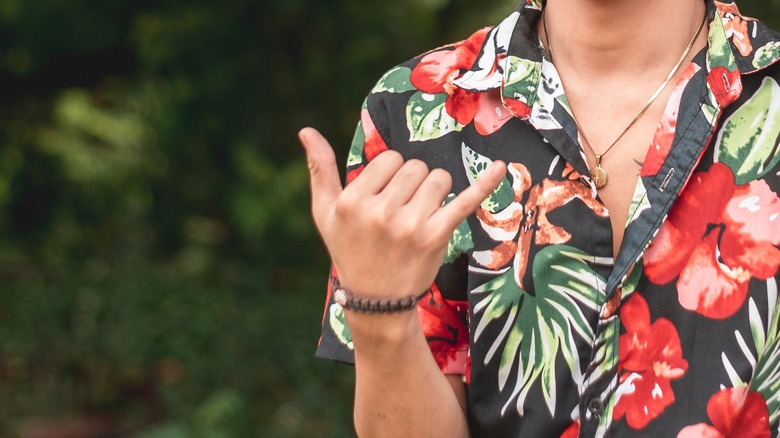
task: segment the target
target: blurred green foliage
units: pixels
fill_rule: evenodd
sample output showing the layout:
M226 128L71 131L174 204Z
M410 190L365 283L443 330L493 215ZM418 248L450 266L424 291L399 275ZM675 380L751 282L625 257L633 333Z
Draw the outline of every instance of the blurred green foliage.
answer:
M303 125L316 125L331 139L343 161L364 95L385 69L423 51L464 37L479 27L496 22L515 5L511 0L492 0L478 4L465 0L336 1L204 0L1 0L0 5L0 435L33 437L52 429L60 436L136 436L145 438L351 436L351 369L314 359L328 261L309 218L307 170L294 134ZM745 3L742 10L779 26L780 0Z
M364 94L386 68L427 49L468 35L469 30L493 22L513 4L495 1L474 15L466 1L431 0L368 2L345 0L333 4L308 0L263 1L103 0L2 0L0 10L0 436L53 436L232 437L351 436L351 369L314 359L328 262L308 214L308 174L295 134L300 127L312 123L328 134L344 158Z

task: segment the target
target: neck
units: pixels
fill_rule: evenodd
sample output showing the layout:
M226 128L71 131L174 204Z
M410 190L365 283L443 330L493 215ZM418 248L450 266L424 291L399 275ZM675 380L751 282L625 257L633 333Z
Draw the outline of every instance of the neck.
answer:
M570 69L588 77L602 77L614 75L634 75L668 69L684 51L705 13L705 3L701 0L548 0L545 12L549 40L552 46L555 64L565 63ZM706 29L699 38L697 45L702 45L706 38Z

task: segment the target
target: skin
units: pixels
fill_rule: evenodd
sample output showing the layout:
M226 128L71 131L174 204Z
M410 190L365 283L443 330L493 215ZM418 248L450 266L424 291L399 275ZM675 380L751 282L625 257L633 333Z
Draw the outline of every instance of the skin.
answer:
M423 162L416 160L405 162L398 152L388 151L375 158L349 187L342 188L333 151L327 141L314 129L306 128L298 135L304 146L311 175L312 207L314 220L335 265L342 285L356 294L364 297L387 298L415 295L431 286L443 258L448 241L458 224L475 211L478 206L496 187L506 171L505 163L496 161L478 181L445 206L441 205L451 189L451 176L442 169L429 170ZM346 311L355 351L356 388L354 419L358 436L458 437L467 435L464 388L460 380L440 373L421 330L416 310L393 314L372 315Z
M441 204L451 189L450 174L440 169L430 170L418 160L404 161L396 151L381 153L347 188L342 187L332 147L316 130L307 127L299 133L311 174L312 208L313 218L335 265L342 285L357 295L378 298L392 298L418 294L430 286L443 259L448 240L459 222L468 217L496 186L506 171L505 164L497 160L479 181L442 208ZM548 0L547 23L555 53L555 61L574 111L595 148L612 143L665 77L683 51L705 12L701 0ZM360 437L463 437L469 435L465 411L465 388L459 376L443 376L430 353L415 311L381 315L345 312L355 348L356 387L354 417L356 431ZM634 163L643 161L671 89L671 85L601 164L610 172L610 183L599 193L611 212L617 253L639 167ZM706 30L689 57L706 43ZM590 166L595 164L593 151L586 151Z
M553 50L553 59L562 81L568 101L593 149L583 145L589 166L596 166L595 153L603 153L628 125L667 76L693 37L705 13L704 1L699 0L549 0L546 11L549 37ZM655 132L676 82L682 74L685 67L706 44L707 31L705 27L679 70L648 110L602 160L601 166L609 173L609 183L598 192L610 213L613 231L613 252L616 257L622 241L631 200L640 170ZM544 35L543 27L539 24L540 35Z

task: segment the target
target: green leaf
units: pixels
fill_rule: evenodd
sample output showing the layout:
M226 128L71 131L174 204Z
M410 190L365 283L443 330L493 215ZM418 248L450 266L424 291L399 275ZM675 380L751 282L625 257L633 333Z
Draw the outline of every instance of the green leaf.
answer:
M417 89L410 82L411 69L407 67L399 67L394 68L389 71L380 79L371 92L373 94L384 92L395 93L401 93Z
M504 209L514 201L514 191L511 184L506 176L505 176L494 191L482 202L481 207L492 213L496 213ZM485 170L492 164L493 160L478 153L463 143L462 146L462 152L463 162L468 180L470 184L474 184Z
M631 204L629 210L628 218L626 222L626 227L637 218L645 211L650 209L651 205L648 197L647 196L647 191L642 178L638 178L632 198Z
M406 112L408 128L410 133L410 141L424 141L439 138L451 132L456 132L462 130L463 126L458 123L455 119L446 112L445 104L448 97L447 93L435 94L430 94L417 92L410 99L408 103Z
M761 393L765 398L770 416L770 422L775 423L780 417L780 336L778 336L778 320L780 316L779 308L775 308L773 312L768 315L766 334L760 322L762 318L758 313L758 309L751 297L750 305L751 328L751 333L756 346L757 358L748 351L744 350L748 360L756 363L750 383L750 388ZM769 278L767 282L767 292L769 303L777 300L778 287L774 278ZM738 331L736 336L740 336Z
M341 343L351 350L354 349L351 334L346 322L346 317L343 308L338 304L332 304L329 309L329 320L331 328Z
M539 63L530 61L516 56L511 56L507 58L506 65L507 70L505 84L502 92L504 96L513 99L524 101L526 100L525 96L535 92L536 88L539 83L539 75L541 70ZM534 102L524 102L530 106Z
M723 26L723 21L720 19L716 19L711 22L709 35L710 41L708 53L709 68L710 72L714 67L719 66L726 67L728 71L732 71L736 70L736 62L733 55L730 42L727 39L727 33Z
M756 50L754 58L752 62L753 66L760 69L770 65L775 62L780 58L780 42L776 41L772 41Z
M535 283L535 294L531 295L520 289L514 278L514 268L475 289L474 294L491 293L475 305L473 317L477 326L475 337L477 341L488 326L495 325L499 332L485 357L485 363L491 362L497 349L502 349L499 367L499 390L503 392L505 385L514 373L517 377L511 394L505 402L502 413L514 402L519 410L529 390L539 379L547 407L555 415L557 390L555 376L556 361L560 353L574 376L582 376L578 352L574 350L577 338L589 343L593 342L594 334L581 308L587 308L597 312L599 302L603 302L606 281L596 275L590 265L597 262L596 258L571 247L559 245L544 248L535 257L532 270L534 278L545 280Z
M770 172L780 160L780 154L778 150L778 142L780 138L780 87L774 79L767 77L753 96L725 121L716 146L717 160L724 163L732 169L735 175L737 185L742 185L754 180Z
M750 297L749 304L749 317L751 333L758 356L763 355L767 341L763 322L757 306L754 299ZM771 343L772 338L770 338Z
M715 126L718 124L718 117L720 114L720 109L706 102L703 102L701 107L702 113L705 119L710 125ZM712 102L716 102L713 94Z
M363 152L366 138L364 128L363 130L362 122L358 122L357 128L354 135L351 146L348 153L347 162L347 166L356 166L362 164L363 160Z
M633 267L622 284L622 299L625 300L627 296L635 291L642 276L643 270L643 262L644 261L640 260L635 263Z
M541 384L543 393L549 412L554 413L556 408L557 397L556 370L554 366L545 366L542 371L541 376ZM560 345L560 341L550 326L544 322L540 322L540 326L542 334L542 338L540 344L543 348L543 356L550 357L555 357L556 353ZM541 321L545 321L545 316L537 308L537 317ZM558 328L558 333L565 331L563 327L558 326L553 319L552 323Z
M492 213L498 212L502 210L514 201L514 193L510 183L505 176L494 191L482 202L481 206L486 210Z

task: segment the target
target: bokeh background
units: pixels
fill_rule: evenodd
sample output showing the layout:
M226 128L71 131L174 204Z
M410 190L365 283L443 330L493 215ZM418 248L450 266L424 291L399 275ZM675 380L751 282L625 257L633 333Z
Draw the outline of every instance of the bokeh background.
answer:
M364 96L386 68L426 50L468 36L474 29L497 22L514 7L514 0L333 0L0 0L0 436L28 438L49 437L351 437L352 376L350 367L314 359L329 261L309 218L308 172L295 136L300 126L315 125L331 139L343 163ZM780 29L780 0L743 1L742 12L761 17Z

